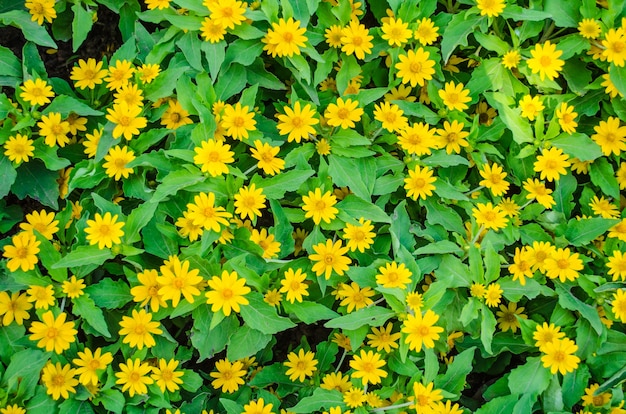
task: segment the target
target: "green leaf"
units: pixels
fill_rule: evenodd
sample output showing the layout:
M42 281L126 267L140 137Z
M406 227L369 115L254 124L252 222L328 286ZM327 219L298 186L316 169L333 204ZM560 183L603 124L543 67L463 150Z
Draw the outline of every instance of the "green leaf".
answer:
M516 5L509 5L503 10L502 16L508 19L512 19L516 21L541 21L552 18L552 15L543 11L524 8Z
M59 112L64 117L68 116L72 112L81 116L100 116L104 114L103 112L93 109L85 103L67 95L59 95L50 103L42 113L44 114L48 114L52 112Z
M439 224L443 226L446 230L459 233L462 233L464 228L463 221L457 212L453 209L447 206L445 206L439 203L436 198L430 197L421 201L427 211L427 222L432 225Z
M112 412L116 414L122 414L125 404L125 399L123 394L119 390L113 389L107 389L99 392L93 400L94 404L101 404L107 410Z
M282 199L286 191L295 191L310 177L316 172L312 170L292 170L287 172L282 173L270 178L262 178L258 175L256 175L251 179L251 183L255 184L257 188L263 188L263 194L269 199Z
M478 31L473 33L476 40L481 46L488 50L496 52L500 55L504 55L510 50L510 46L504 41L497 36L489 34L485 34Z
M449 253L460 254L464 252L457 244L447 240L442 240L432 243L430 243L424 246L417 249L414 253L416 255L421 255L444 254Z
M330 320L323 325L327 328L340 328L346 330L354 330L366 326L373 326L377 327L382 325L390 318L394 316L394 312L386 308L378 306L370 306L337 318Z
M597 335L601 335L603 331L603 325L598 314L598 313L594 307L585 303L579 299L568 289L563 284L559 283L555 285L555 290L558 295L558 303L565 309L579 312L583 318L590 322Z
M294 252L295 248L295 241L292 234L293 234L294 229L285 212L278 201L274 199L270 199L269 201L272 213L273 213L275 226L274 231L275 240L280 243L280 249L279 258L284 257Z
M434 386L439 389L445 390L448 392L459 395L464 388L467 375L472 372L475 351L475 347L467 349L455 356L452 362L448 367L445 374L437 376L434 382Z
M238 414L243 412L243 407L234 401L224 398L220 398L219 400L222 405L226 410L226 414Z
M555 190L552 195L556 203L553 210L563 213L566 217L570 216L572 210L575 206L573 193L577 188L578 184L576 179L572 174L568 174L561 177L556 183Z
M389 229L391 235L395 237L394 243L398 243L409 250L413 250L416 242L414 238L408 230L411 225L409 216L406 209L406 200L402 200L396 207L391 217L391 225Z
M32 160L27 163L22 163L17 169L17 177L11 190L20 200L24 200L28 196L53 209L58 211L59 187L57 182L58 176L57 172L48 170L42 162L38 160Z
M619 186L612 166L604 156L589 165L589 175L593 184L599 186L603 193L619 201L620 197Z
M376 179L376 165L373 158L348 158L331 154L329 157L329 164L328 173L331 177L335 185L340 187L347 186L356 195L366 201L370 201Z
M184 34L176 43L176 44L180 49L188 62L192 68L199 71L203 71L201 49L202 41L198 37L198 33L190 31Z
M379 207L374 204L370 203L355 195L351 194L347 196L340 202L336 205L340 213L339 215L341 219L342 213L356 220L363 218L374 222L391 223L391 218Z
M562 149L564 153L565 153L571 157L575 157L582 161L593 161L602 156L601 148L587 135L582 133L577 133L569 134L563 133L550 142L554 147Z
M464 264L456 257L448 254L443 257L439 266L435 273L437 280L445 283L447 287L451 288L460 287L469 287L471 283L470 272L468 267Z
M192 314L193 326L191 337L191 342L194 348L198 350L200 356L198 361L200 362L213 357L217 353L222 351L226 346L230 338L240 327L238 320L234 317L229 317L224 319L216 326L211 329L212 316L209 312L209 306L204 305L194 309Z
M0 46L0 76L7 76L19 78L23 76L21 64L19 59L13 54L11 50L5 47Z
M239 63L245 67L253 63L256 58L260 56L263 50L263 43L255 39L248 40L238 39L229 44L228 48L226 49L225 58L222 64L222 71L225 71L231 63Z
M314 302L295 302L292 304L285 300L282 305L287 313L292 313L301 321L307 324L312 324L321 320L327 320L339 317L339 315L324 305Z
M76 3L71 8L74 14L74 17L72 21L72 49L75 53L86 39L93 25L93 12L88 11L83 8L80 3Z
M422 160L424 164L433 167L447 167L459 165L469 165L469 161L464 157L458 155L452 154L448 154L444 151L436 151L434 154Z
M508 380L509 388L512 394L522 395L527 394L539 395L548 388L552 375L549 369L544 368L542 363L540 357L528 357L526 363L511 370Z
M41 370L48 361L51 354L34 349L26 349L13 354L0 383L7 393L15 392L14 397L26 400L33 396L36 387L40 377Z
M588 366L585 364L580 364L573 372L569 373L563 377L562 390L563 388L563 398L565 405L568 409L572 407L580 401L585 392L584 391L591 378ZM602 383L599 387L602 388Z
M183 73L190 68L187 66L171 67L161 73L153 82L146 86L145 91L145 96L146 100L154 102L161 98L171 95L176 85L176 81Z
M480 334L480 338L485 350L489 354L493 354L492 347L492 343L495 331L496 324L496 320L491 310L484 304L482 304L482 317Z
M241 315L246 324L251 328L260 331L265 334L272 335L285 330L297 326L287 318L276 315L276 309L265 302L261 294L257 292L252 292L244 297L249 300L249 304L241 306Z
M361 67L358 63L354 55L350 55L343 58L342 65L336 76L337 90L342 94L347 87L351 79L357 76L361 73Z
M209 72L213 81L215 81L219 72L221 66L225 58L226 43L223 41L216 43L206 42L202 42L201 48L204 53L209 66Z
M140 232L149 222L154 215L158 204L150 202L146 202L132 210L127 219L124 229L125 233L124 237L126 243L133 244L141 239Z
M79 246L75 249L66 255L52 266L53 269L76 267L87 265L99 265L114 257L110 250L111 249L99 249L97 245L92 245L88 246Z
M3 351L3 353L0 357L5 366L9 363L11 357L18 352L25 348L20 342L25 336L26 331L24 325L10 324L9 326L0 326L0 347Z
M97 306L106 309L112 309L119 308L133 300L133 296L131 295L129 286L122 280L115 280L108 278L106 278L97 283L87 286L85 290Z
M511 108L507 102L507 98L503 93L497 92L486 92L484 95L490 105L496 109L503 122L512 132L514 141L519 144L534 142L534 135L530 123L525 119L515 110Z
M144 242L144 247L147 252L163 259L167 259L170 255L177 255L179 252L178 240L180 236L179 236L174 227L152 221L141 230Z
M597 217L592 218L574 219L569 220L564 235L571 245L576 246L582 246L586 245L604 233L619 222L617 219L608 219Z
M558 0L546 0L544 7L545 12L550 13L552 18L556 24L557 27L577 27L578 23L581 19L579 10L580 6L580 2L562 2Z
M31 20L31 15L27 12L23 10L13 10L8 12L0 14L0 22L4 25L13 26L22 30L22 33L26 39L39 45L56 49L59 47L50 36L44 26L42 26Z
M0 182L0 199L6 197L9 193L11 188L15 181L17 177L17 173L11 162L8 158L3 156L0 160L0 176L3 178Z
M205 177L202 173L196 170L194 171L190 171L183 169L175 170L166 175L156 189L149 203L157 203L163 200L169 196L174 195L180 190L203 181Z
M243 325L237 329L233 335L229 339L227 351L227 358L232 361L238 360L250 356L254 355L265 347L271 340L272 336L251 328L245 325Z
M34 147L35 145L34 157L39 159L43 161L47 169L53 171L57 171L62 169L70 165L72 163L70 161L64 158L60 158L57 154L58 148L54 147L50 147L46 145L41 141L35 142Z
M622 96L626 96L626 66L619 67L612 64L610 66L609 73L610 79L616 88L621 94Z
M441 46L442 61L446 63L458 45L468 46L467 38L470 33L474 32L476 27L482 22L483 17L478 15L472 15L467 12L462 12L454 15L444 31Z
M93 328L104 336L109 338L111 335L108 329L107 324L101 309L98 307L88 294L84 294L79 297L72 300L73 306L72 310L76 315L81 317Z
M219 77L215 86L215 92L220 100L225 101L231 97L241 92L247 86L246 75L246 70L244 66L234 62L226 71L222 71L222 76Z
M331 407L342 406L344 402L342 394L336 390L327 390L320 388L316 388L312 395L301 399L296 406L290 408L287 410L296 413L308 413L319 412L330 409Z
M494 398L486 403L477 410L476 409L475 414L508 414L512 413L515 406L518 402L519 398L517 395L508 395L506 396L501 396Z

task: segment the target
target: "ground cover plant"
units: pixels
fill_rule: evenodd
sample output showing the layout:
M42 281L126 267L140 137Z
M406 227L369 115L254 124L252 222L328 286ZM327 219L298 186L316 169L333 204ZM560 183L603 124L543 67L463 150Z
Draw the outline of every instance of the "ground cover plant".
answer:
M250 3L232 0L7 0L0 5L0 232L0 413L418 413L625 413L623 385L626 375L626 221L621 190L626 189L626 100L626 16L624 0L447 1L266 0Z

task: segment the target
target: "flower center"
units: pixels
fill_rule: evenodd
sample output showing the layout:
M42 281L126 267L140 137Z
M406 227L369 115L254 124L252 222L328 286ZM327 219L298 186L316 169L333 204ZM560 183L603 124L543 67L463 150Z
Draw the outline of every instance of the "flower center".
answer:
M328 265L330 265L334 263L334 255L330 254L326 254L324 258L324 262Z
M99 232L101 236L106 236L110 234L111 230L109 226L110 225L102 224L99 229Z
M421 178L417 178L414 180L414 184L416 188L422 188L424 187L426 183L424 179L420 177Z
M559 350L559 351L554 352L553 356L553 360L558 363L560 363L564 361L566 356L564 352Z
M56 338L58 336L58 332L56 328L50 327L47 332L46 336L48 337L46 338L52 339Z
M569 267L569 261L566 259L561 259L557 260L557 265L559 269L568 269Z
M60 374L56 374L52 379L52 383L53 383L55 387L64 387L65 385L65 379L64 375Z
M62 124L55 124L51 126L51 132L55 135L60 135L63 133L63 129L61 125Z
M181 116L179 113L175 112L173 112L170 116L171 121L175 123L176 123L180 122Z
M207 158L209 162L219 162L220 160L220 155L218 151L211 151L213 152L209 152Z
M234 296L232 290L228 288L227 288L222 291L222 296L224 300L228 300L230 299Z
M233 120L233 125L238 128L239 128L243 127L245 123L245 119L243 117L239 116L240 117L235 117Z
M350 111L346 108L342 108L337 111L337 117L340 119L348 119Z
M89 363L89 368L93 371L94 371L100 368L100 361L96 359L92 359Z
M414 73L420 73L422 68L422 64L418 62L412 62L410 65L410 71Z
M550 56L547 56L545 55L540 58L540 64L545 68L550 67L552 64L552 60Z
M119 118L119 125L121 125L125 127L129 126L131 122L131 118L127 116L124 115Z
M17 258L21 259L25 259L28 255L28 248L26 247L19 247L18 249L17 247L15 253Z
M425 325L421 325L418 330L418 334L423 337L428 336L430 332L430 330L429 326Z

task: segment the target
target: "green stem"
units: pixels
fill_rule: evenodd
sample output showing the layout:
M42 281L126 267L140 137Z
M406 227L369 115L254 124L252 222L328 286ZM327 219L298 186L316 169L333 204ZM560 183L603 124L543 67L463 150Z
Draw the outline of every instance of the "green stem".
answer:
M347 354L347 351L344 347L343 352L343 353L337 366L335 370L335 374L336 373L340 370L340 368L344 361Z
M556 26L555 25L554 21L553 20L550 24L544 31L541 38L538 43L544 43L549 37L553 32Z
M474 237L470 243L470 246L473 246L476 242L480 236L485 227L483 223L479 229Z
M405 403L399 404L382 407L371 410L372 413L377 412L381 412L393 409L406 407L416 404L413 402L407 402Z

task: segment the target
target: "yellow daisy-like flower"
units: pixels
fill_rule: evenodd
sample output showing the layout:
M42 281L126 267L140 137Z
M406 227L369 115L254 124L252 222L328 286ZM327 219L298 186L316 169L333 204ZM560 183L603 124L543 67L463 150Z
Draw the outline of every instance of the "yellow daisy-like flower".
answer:
M55 0L27 0L24 5L28 10L31 15L31 20L36 22L40 25L43 25L44 20L50 23L58 16L54 8Z
M180 261L177 256L170 256L170 260L166 262L160 267L161 275L157 277L157 281L160 286L158 293L164 301L171 300L173 308L178 306L182 295L190 304L195 302L194 296L201 294L198 285L204 280L199 274L199 269L190 269L190 263L186 260Z
M342 243L340 239L333 243L329 238L325 243L319 243L313 246L314 254L309 255L309 259L314 262L312 269L316 274L318 276L324 275L326 279L329 279L333 271L341 277L347 269L352 260L348 257L344 256L348 251L348 247L342 247Z
M104 158L103 166L107 175L118 181L122 178L128 178L130 174L134 173L134 169L132 167L128 167L128 164L136 158L133 151L126 146L122 147L118 145L111 148L108 153Z
M27 291L28 297L28 302L35 302L35 309L42 309L46 310L55 303L54 290L52 285L44 286L40 286L34 285L29 287Z
M626 126L620 126L620 118L609 116L606 121L600 121L599 125L594 127L595 134L591 136L592 140L601 147L603 155L608 156L612 154L619 155L621 151L626 150Z
M618 318L622 323L626 323L626 289L619 289L613 294L612 303L612 310L616 318Z
M55 365L50 362L42 369L41 379L46 388L46 394L51 395L54 400L58 400L61 396L65 399L69 398L69 393L76 393L76 389L74 388L79 382L75 377L76 373L75 369L71 368L70 364L66 364L62 366L58 361Z
M503 195L508 191L510 184L505 180L507 173L503 171L502 167L495 163L490 166L489 164L485 164L483 168L479 172L483 179L478 184L489 189L492 194L497 197Z
M533 121L538 114L545 108L538 96L532 97L530 95L526 95L519 101L519 105L521 112L521 116L530 120Z
M253 229L251 233L250 240L261 247L263 251L262 258L273 258L277 257L280 250L280 242L276 241L274 235L268 233L267 229L264 228L260 230Z
M315 358L315 354L310 351L305 352L302 348L298 353L291 352L287 355L288 361L284 362L284 365L289 368L286 372L291 381L296 381L303 382L305 378L310 376L317 370L316 366L318 362Z
M498 327L504 332L510 330L515 334L520 327L520 324L517 318L527 319L527 315L523 314L524 307L517 308L517 303L509 302L508 307L500 304L499 308L500 310L496 312Z
M433 171L427 166L422 167L416 166L414 170L409 170L409 177L404 179L404 187L407 191L407 196L417 201L420 198L425 199L433 194L435 187L434 182L436 182L437 178L433 176Z
M423 305L423 295L417 292L411 292L406 295L406 297L405 302L408 307L415 312L416 312L420 311Z
M508 222L506 215L498 205L493 206L491 202L485 204L481 203L477 203L475 208L472 209L472 215L475 219L477 224L482 226L486 229L492 229L496 231L505 227Z
M504 10L506 6L506 2L503 0L476 0L477 7L480 11L480 16L496 17L500 15Z
M106 119L115 124L115 127L112 132L113 138L118 138L122 136L127 140L130 140L134 135L138 135L141 129L147 126L147 120L145 117L139 116L142 110L142 107L134 105L130 106L123 100L113 104L113 108L108 108L107 111Z
M224 174L228 174L228 164L234 163L234 152L230 150L231 146L219 140L210 139L206 141L202 141L200 147L196 146L194 149L195 154L194 159L194 163L200 166L202 172L207 172L213 177L220 176Z
M286 298L290 303L294 303L294 301L301 302L303 301L303 296L308 296L308 285L306 282L307 274L302 272L299 268L295 271L290 268L284 274L284 278L280 281L281 285L280 292L286 293Z
M152 335L153 334L161 334L164 332L159 328L160 323L156 321L152 321L152 314L146 312L143 308L139 311L132 309L132 317L123 316L122 321L118 323L122 328L119 332L119 336L124 336L123 343L127 343L132 347L137 347L140 351L145 345L147 349L152 347L157 344Z
M92 352L90 348L85 348L84 351L79 351L77 354L78 358L73 359L73 363L77 366L76 372L79 376L80 383L87 386L91 385L96 386L98 383L98 372L106 369L111 363L113 359L111 352L105 352L103 355L101 348L96 348L95 352Z
M552 279L559 278L562 283L568 280L572 281L580 277L578 272L584 268L583 262L579 257L579 253L571 253L569 248L558 248L552 255L545 260L546 275Z
M359 225L353 225L349 223L346 223L346 227L342 230L344 231L343 237L346 241L347 247L352 251L358 250L362 253L373 244L376 234L371 230L375 229L370 220L366 220L363 218L359 218Z
M316 225L323 221L326 223L330 223L336 216L339 211L334 205L335 205L338 199L328 191L323 194L322 193L320 188L316 188L315 191L309 191L308 195L302 197L303 204L302 209L305 213L305 218L312 218Z
M349 364L354 371L351 375L352 378L361 378L363 386L370 384L378 384L381 382L381 378L386 378L388 374L383 368L386 364L379 354L372 351L366 351L362 349L360 351L360 355L354 355Z
M394 260L392 262L378 268L378 273L376 276L376 283L386 288L395 288L406 289L407 285L411 282L412 271L408 270L403 263L397 264Z
M10 295L4 291L0 291L0 316L2 316L2 326L8 326L14 321L19 325L23 325L24 320L28 320L30 317L29 310L34 306L29 301L26 293L15 292Z
M444 105L450 110L455 110L462 111L468 108L468 105L466 103L471 101L471 98L469 96L469 90L464 88L463 83L456 84L452 81L445 83L444 88L438 91L439 96L443 101Z
M82 142L84 147L85 147L84 152L89 158L93 158L96 156L97 150L103 131L102 129L94 129L90 135L89 133L85 135L85 140Z
M366 402L367 398L363 389L359 388L351 387L348 391L343 392L343 402L351 408L355 408L360 407Z
M555 199L551 196L552 190L545 187L545 184L537 179L528 178L523 184L523 189L529 193L525 198L531 200L536 199L538 203L547 209L550 209L553 205L557 205Z
M540 173L540 179L546 179L551 182L559 179L561 175L565 175L567 173L566 169L571 165L568 155L563 153L561 149L553 147L544 151L541 155L537 156L537 160L534 164L534 171Z
M224 269L220 277L214 276L208 282L208 286L212 289L205 294L208 304L212 305L211 309L213 313L221 310L225 316L229 316L231 311L240 312L240 305L248 305L249 301L244 296L252 290L245 284L246 280L243 278L239 278L237 272L229 272Z
M348 376L343 374L340 372L335 373L331 372L323 377L319 387L326 390L336 390L342 393L347 392L353 385L350 380Z
M249 132L256 130L256 122L254 119L254 112L248 112L249 106L243 106L238 102L235 106L229 105L225 105L222 121L222 127L224 128L227 135L235 139L241 140L249 138Z
M404 22L399 18L390 17L390 18L384 21L381 28L382 34L381 38L387 41L390 46L395 46L399 47L405 44L411 38L413 34L409 27L408 23Z
M591 200L589 204L594 214L604 218L611 218L615 219L620 217L620 212L617 207L613 205L610 201L606 199L602 196L599 198L595 195Z
M533 334L533 339L536 341L535 344L536 347L541 348L547 344L565 337L565 333L561 332L559 327L554 325L553 323L549 324L545 322L541 325L538 324Z
M48 85L46 81L39 78L35 79L36 80L30 79L26 80L20 88L21 92L19 96L31 105L44 105L51 102L50 98L54 97L54 93L52 90L52 86Z
M160 64L144 64L136 70L139 75L140 81L146 84L151 83L158 76L161 71Z
M14 405L7 405L3 408L0 408L0 414L26 414L26 410L16 404L12 404Z
M223 24L221 19L214 19L210 17L205 17L201 25L200 32L205 41L208 41L212 43L217 43L223 40L227 32L227 28Z
M154 380L148 376L154 369L147 363L143 363L140 359L136 358L135 360L127 359L126 364L122 363L119 364L120 372L116 372L115 375L117 377L116 384L122 385L122 392L128 391L129 396L132 397L136 394L147 394L148 390L147 385L154 383Z
M596 39L600 36L601 32L601 28L598 22L594 19L589 18L585 18L580 21L578 25L578 30L581 36L587 39Z
M179 384L183 384L182 376L185 374L181 371L175 371L179 364L179 361L172 359L168 360L161 358L159 361L158 366L153 368L152 371L151 377L163 393L167 391L174 392L180 388Z
M623 67L626 60L626 34L623 28L617 29L609 29L601 43L604 48L602 55L606 58L607 62L612 63L619 67Z
M107 83L107 88L110 90L118 90L129 81L133 74L135 69L133 68L132 63L126 60L117 60L113 65L109 66L108 71L108 76L104 79Z
M383 128L390 132L399 132L405 129L408 125L408 119L402 114L404 113L396 104L392 104L388 102L383 102L376 105L373 114L375 119L381 122Z
M372 333L367 335L368 340L367 344L371 347L375 347L379 351L383 350L388 353L391 352L392 348L395 349L399 347L397 342L401 336L401 332L392 333L393 325L390 321L385 327L376 328L378 327L372 327Z
M445 148L447 154L455 153L458 154L461 152L461 147L466 147L470 145L465 138L469 136L469 132L463 131L464 123L453 120L451 124L445 120L443 129L437 129L437 143L440 148Z
M431 382L425 386L420 382L415 382L413 385L413 390L415 405L411 407L419 413L433 413L433 410L437 403L444 398L440 389L434 389L434 384Z
M265 208L266 197L263 193L263 189L261 188L257 189L254 183L249 186L245 186L240 189L238 194L234 194L234 199L235 213L241 216L242 220L248 217L252 220L261 214L260 208L261 209Z
M215 206L215 194L211 192L206 193L201 193L194 196L194 202L186 205L189 212L189 217L192 218L194 225L201 226L205 229L217 232L221 232L221 226L229 226L229 220L232 216L232 214L226 211L223 207Z
M438 31L439 29L430 18L425 17L417 21L417 27L414 33L414 38L419 41L422 46L427 46L432 44L436 41L439 36Z
M424 314L418 312L414 315L409 314L403 324L401 331L407 334L405 341L409 346L409 350L416 350L416 352L420 352L422 348L434 348L434 341L440 338L439 333L443 332L444 328L435 325L439 318L440 317L431 310L427 310Z
M117 90L114 94L114 103L124 102L130 107L143 107L143 91L139 88L137 84L131 83L130 82L125 84Z
M346 306L348 314L354 310L358 310L366 307L372 304L374 302L370 298L376 293L369 287L360 288L356 282L352 282L349 284L345 283L341 285L340 289L338 291L338 295L343 298L340 304L342 306Z
M544 367L549 368L552 374L559 372L564 375L569 372L572 372L577 369L580 358L573 354L579 349L575 342L567 338L563 339L558 339L546 344L540 349L544 354L541 358Z
M254 148L250 149L252 157L258 161L257 165L265 174L274 175L278 173L284 169L285 161L277 157L281 147L273 147L267 143L263 143L259 140L254 140Z
M41 316L42 322L34 321L29 330L31 334L28 338L32 341L37 341L38 348L43 348L47 351L53 351L59 355L69 348L71 343L75 342L77 331L74 327L74 322L66 322L67 313L61 312L57 318L55 318L52 311L48 311Z
M264 40L267 45L263 48L270 53L272 57L276 56L281 57L285 56L290 57L294 55L300 55L301 51L308 39L305 35L306 31L306 27L301 27L301 22L290 17L287 21L281 17L277 23L272 23L272 28L268 30Z
M246 20L244 14L247 8L247 3L235 0L206 0L202 3L208 8L211 13L211 18L221 23L225 28L232 29L241 24Z
M490 307L495 307L500 304L501 298L503 291L501 288L500 284L496 283L490 283L486 288L484 294L485 304Z
M108 72L106 69L102 69L103 62L101 61L96 62L95 58L88 58L87 61L79 58L78 66L74 66L71 72L70 79L74 81L75 87L82 89L88 88L93 89L99 84L101 84Z
M189 117L189 113L184 109L182 107L179 101L175 99L171 99L168 103L168 107L161 117L161 124L166 128L175 130L182 126L193 123Z
M38 262L38 258L37 255L40 251L39 247L40 243L32 233L26 232L21 232L11 237L12 244L5 245L4 248L3 257L8 258L7 267L12 273L20 267L23 272L33 270Z
M215 378L211 384L214 388L219 389L220 387L223 392L232 393L238 390L240 386L244 384L245 382L242 377L246 374L243 363L240 361L234 361L232 364L227 358L216 361L215 366L217 372L211 372L209 376Z
M622 252L615 250L609 258L608 256L608 261L606 265L609 268L608 275L612 275L612 280L617 282L620 278L622 281L626 281L626 256Z
M264 398L260 398L256 401L252 401L244 406L244 411L240 414L273 414L275 413L272 411L273 403L265 404Z
M605 392L595 395L597 389L601 386L597 383L595 383L586 388L585 389L585 395L582 396L583 406L586 407L588 406L601 407L609 403L612 397L611 392Z
M532 267L533 265L531 254L526 247L522 248L516 247L515 249L514 262L510 265L508 270L513 276L513 280L519 280L521 285L525 286L526 282L525 278L532 278L534 274Z
M5 151L4 154L12 162L19 164L23 162L28 162L30 157L34 157L34 141L30 139L25 135L18 134L14 136L10 136L4 144Z
M302 107L299 101L294 104L293 109L287 106L283 107L285 114L279 114L277 117L279 121L277 127L281 135L288 135L288 143L293 141L300 143L302 139L309 139L310 136L315 136L316 132L313 126L319 123L319 119L315 118L316 111L312 108L310 104L307 104Z
M484 299L485 297L486 292L486 288L484 284L480 283L473 283L470 287L470 295L475 298L480 299Z
M410 50L405 54L401 54L398 56L399 62L394 66L397 71L397 76L401 78L403 84L409 83L413 88L417 85L424 86L426 80L432 80L432 76L435 72L434 66L436 61L430 59L430 54L421 47L416 51Z
M519 52L515 50L512 50L508 52L502 57L502 63L507 69L511 69L516 68L521 60L521 56Z
M79 297L85 294L83 290L86 286L82 279L78 279L73 274L69 279L63 282L62 287L62 292L67 295L70 299L74 299Z
M99 249L107 248L111 248L113 244L121 244L121 239L124 235L122 228L125 224L124 222L118 222L118 214L112 216L110 212L106 212L103 217L100 213L96 213L93 220L87 220L87 227L85 228L86 238L92 246L93 245L98 244Z
M39 133L40 136L44 137L45 144L51 147L58 146L63 147L70 142L68 135L70 129L68 121L62 121L61 113L51 112L47 115L42 115L41 121L36 124L40 128Z
M332 25L326 29L324 35L326 42L330 47L337 48L342 48L341 36L342 38L342 27L338 25Z
M150 303L150 307L153 312L158 311L160 307L167 307L167 305L159 291L161 287L158 281L158 272L153 269L147 269L142 272L138 273L137 276L140 285L131 288L130 292L135 302L140 302L140 306L144 307Z
M59 230L58 225L59 221L55 219L55 214L52 212L47 212L44 210L38 211L40 212L34 211L26 215L26 222L20 223L20 228L26 232L34 234L35 230L48 240L52 240L55 233Z
M353 54L359 59L364 59L366 54L370 54L373 46L372 42L373 36L369 34L369 30L362 24L361 25L357 19L352 19L348 26L342 29L342 34L341 38L342 46L341 51L349 55Z
M576 132L576 128L578 124L575 120L578 115L574 110L574 107L564 102L556 109L555 114L561 127L563 131L569 134Z
M559 74L564 64L563 60L559 58L563 52L557 49L555 44L552 44L549 40L542 44L536 44L534 49L530 51L532 57L526 61L533 74L539 73L541 81L547 77L549 80L553 80L560 75Z
M170 0L144 0L147 7L150 10L158 9L161 10L169 8L170 4Z
M420 122L409 126L408 126L399 133L398 138L398 142L402 148L404 150L410 155L431 155L431 149L437 148L438 145L435 137L436 129L434 128L429 128L429 125L425 123Z
M614 98L618 96L623 97L623 94L617 89L612 81L609 73L605 74L604 74L600 77L604 80L603 81L600 85L605 87L605 93L611 97L612 98Z
M364 112L362 108L358 108L359 102L349 98L344 101L342 98L338 98L336 103L329 104L325 112L324 117L326 118L328 125L335 126L335 127L339 126L343 129L351 128L355 127L355 122L359 122Z

